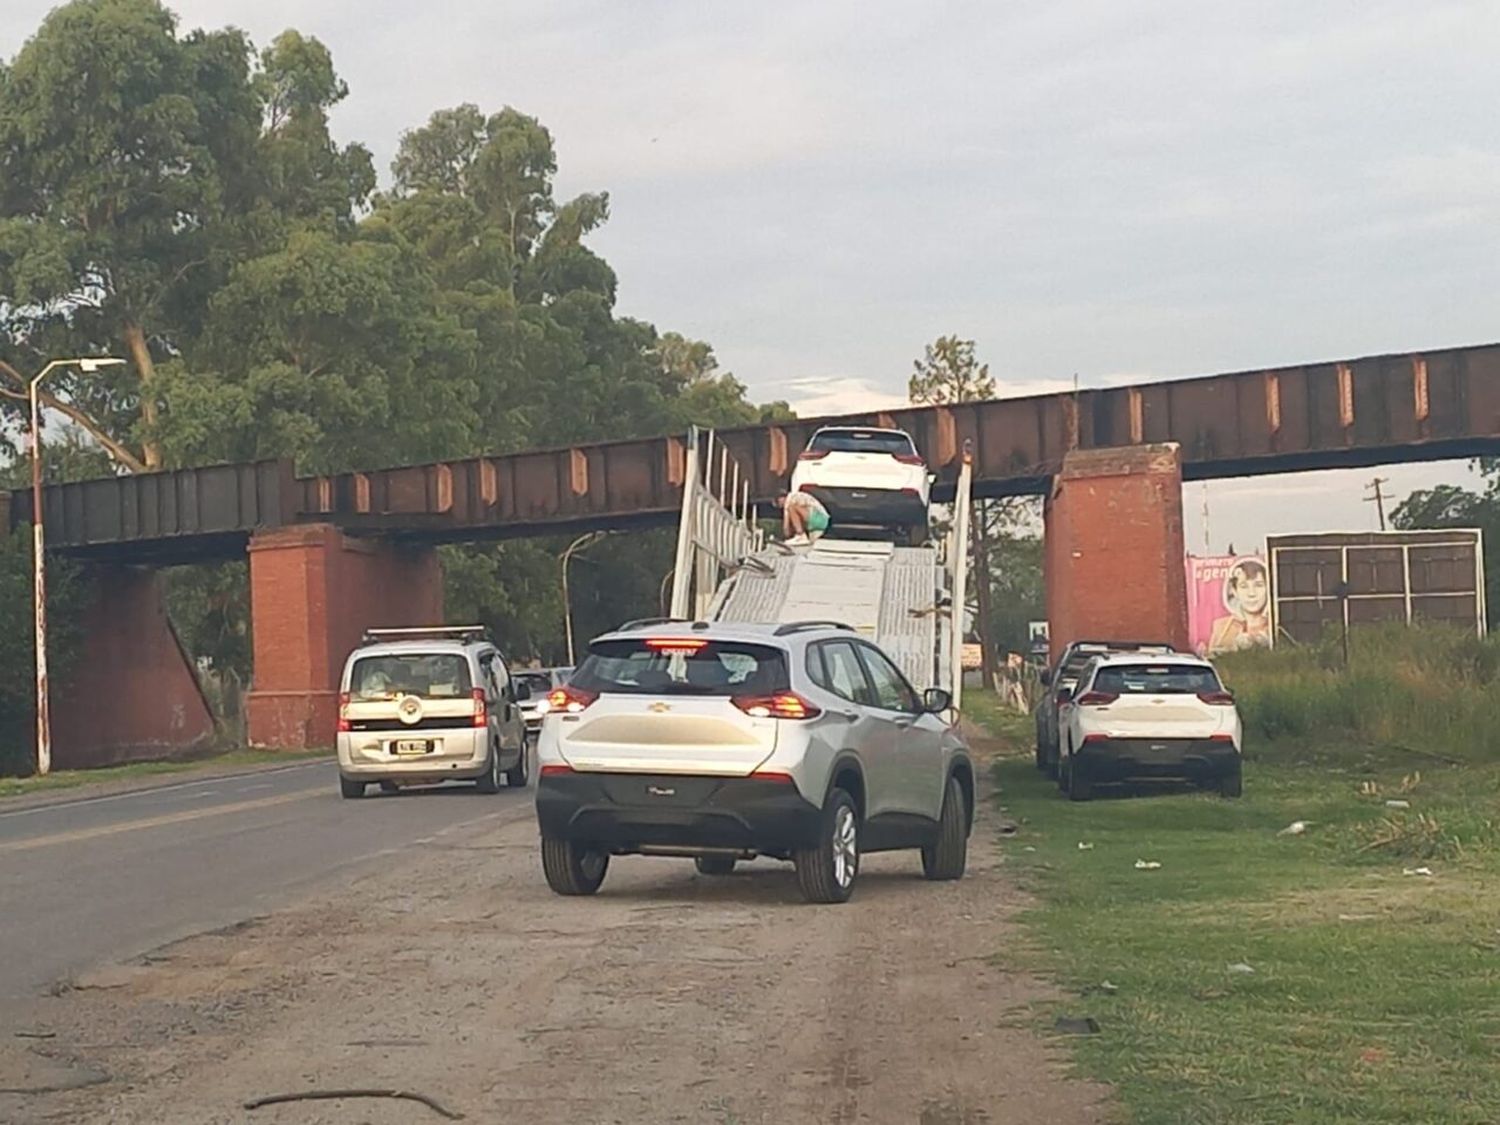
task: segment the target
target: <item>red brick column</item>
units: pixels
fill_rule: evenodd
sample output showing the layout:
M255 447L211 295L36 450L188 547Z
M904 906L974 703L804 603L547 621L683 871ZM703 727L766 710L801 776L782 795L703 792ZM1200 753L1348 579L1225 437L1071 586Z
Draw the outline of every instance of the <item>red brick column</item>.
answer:
M279 529L255 535L250 545L250 565L254 674L252 691L246 697L250 744L287 750L332 745L336 731L338 686L343 664L366 628L432 625L443 622L442 574L435 549L403 548L379 541L347 538L334 526L318 524Z
M54 769L83 768L152 757L197 746L214 735L215 721L190 661L167 617L158 576L153 571L114 566L91 568L94 600L85 614L83 653L78 664L65 679L51 684L51 711Z
M1071 640L1161 640L1186 649L1188 641L1180 450L1174 443L1071 452L1066 457L1045 504L1045 580L1051 651L1054 656Z

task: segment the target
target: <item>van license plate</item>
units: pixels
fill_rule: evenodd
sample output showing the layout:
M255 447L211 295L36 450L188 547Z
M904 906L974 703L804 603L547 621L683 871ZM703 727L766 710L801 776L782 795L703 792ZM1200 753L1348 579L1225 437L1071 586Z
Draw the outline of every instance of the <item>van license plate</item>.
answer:
M432 749L432 742L424 740L401 740L394 743L394 752L399 755L417 755L429 753Z

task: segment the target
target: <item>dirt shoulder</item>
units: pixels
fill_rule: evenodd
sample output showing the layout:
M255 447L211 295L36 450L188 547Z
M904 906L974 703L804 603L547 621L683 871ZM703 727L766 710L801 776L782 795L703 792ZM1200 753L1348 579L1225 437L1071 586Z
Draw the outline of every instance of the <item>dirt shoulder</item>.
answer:
M319 762L334 762L333 751L278 752L247 750L238 750L202 758L178 761L135 763L92 770L68 771L45 778L0 778L0 813L37 808L201 782L281 770Z
M553 897L539 875L533 819L525 815L486 830L442 835L394 867L293 910L168 947L142 963L86 975L77 988L36 1003L0 1077L30 1068L35 1086L94 1082L74 1091L0 1097L0 1120L220 1123L441 1122L439 1115L409 1101L309 1102L246 1111L241 1104L257 1096L322 1088L380 1087L419 1091L475 1122L910 1123L945 1125L1020 1121L1067 1125L1105 1120L1105 1090L1063 1077L1064 1060L1024 1027L1028 1006L1051 995L1036 980L994 967L989 958L1015 939L1016 894L988 818L976 826L969 875L957 884L926 884L914 855L869 856L854 901L843 907L803 906L788 868L757 863L728 878L699 877L686 861L617 860L599 897L573 900Z

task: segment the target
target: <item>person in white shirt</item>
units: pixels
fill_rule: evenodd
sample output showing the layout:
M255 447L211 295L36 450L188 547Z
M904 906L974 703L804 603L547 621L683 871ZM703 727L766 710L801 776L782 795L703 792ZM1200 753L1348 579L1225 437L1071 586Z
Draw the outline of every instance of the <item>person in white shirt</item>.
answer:
M777 504L783 512L783 533L788 544L793 546L811 544L825 533L830 525L830 518L827 509L817 498L806 492L800 490L777 498Z

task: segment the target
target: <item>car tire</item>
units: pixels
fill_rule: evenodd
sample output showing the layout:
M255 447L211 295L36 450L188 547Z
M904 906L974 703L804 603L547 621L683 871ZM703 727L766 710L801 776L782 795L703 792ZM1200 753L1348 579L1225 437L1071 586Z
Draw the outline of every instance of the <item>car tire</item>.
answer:
M697 856L694 862L698 873L707 876L728 876L734 872L736 865L736 858L732 856Z
M527 742L523 740L519 758L516 765L505 771L505 778L507 787L512 789L523 788L527 786L529 774L529 766L528 762L529 750Z
M1080 802L1093 800L1094 792L1093 782L1085 768L1078 765L1071 756L1066 764L1067 776L1067 783L1066 792L1070 801Z
M355 799L362 798L366 791L366 783L345 777L341 775L339 780L341 796L346 799Z
M794 864L800 889L805 899L811 903L834 904L846 902L851 895L857 878L859 862L859 817L854 802L846 792L836 789L830 793L822 812L818 843L810 848L798 849L794 856Z
M595 894L603 882L609 866L609 853L588 848L571 840L543 837L541 843L543 871L549 888L557 894L567 896L583 896Z
M956 777L950 777L947 783L936 837L932 844L923 846L921 850L923 873L927 879L937 881L957 880L962 877L966 869L967 845L969 830L969 812L963 788Z
M1237 762L1220 777L1218 784L1218 792L1222 797L1231 799L1240 798L1243 790L1242 779L1242 766Z
M500 792L502 774L499 764L499 747L492 747L485 773L476 781L476 789L483 794L495 794Z

